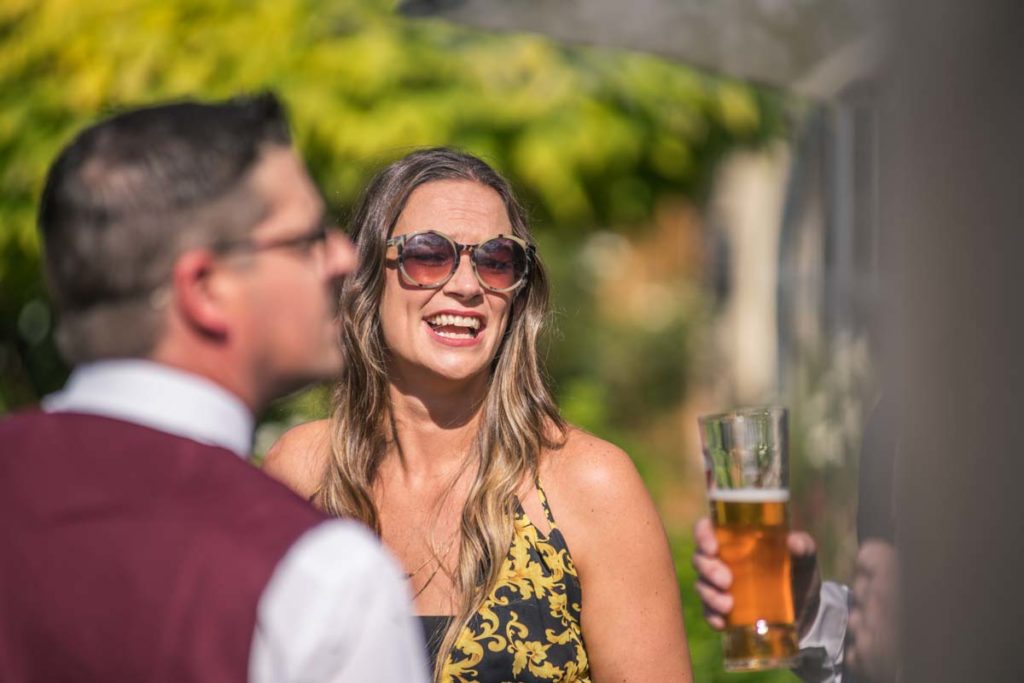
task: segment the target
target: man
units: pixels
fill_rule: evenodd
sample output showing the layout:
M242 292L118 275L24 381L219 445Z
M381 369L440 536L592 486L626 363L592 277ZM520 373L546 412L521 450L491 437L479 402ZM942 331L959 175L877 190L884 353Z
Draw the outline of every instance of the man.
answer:
M338 280L354 266L354 252L345 238L324 229L324 203L289 141L286 120L276 99L268 95L216 104L176 103L128 112L86 129L61 153L50 170L38 215L49 281L60 320L58 343L75 368L65 389L44 401L44 412L29 411L0 423L0 681L426 681L421 642L409 613L407 593L397 569L368 532L351 521L328 520L246 462L254 415L273 398L336 373L341 366L333 307Z
M806 532L792 531L787 539L791 557L794 610L800 641L801 661L795 672L807 683L896 683L900 675L898 613L900 568L895 543L895 519L892 506L893 468L897 449L896 426L891 399L883 398L870 417L863 437L859 477L858 535L859 545L851 585L820 581L814 539ZM695 526L696 549L692 561L698 573L697 588L708 624L718 631L724 628L726 617L734 605L730 590L732 574L718 556L718 546L710 520L702 517Z

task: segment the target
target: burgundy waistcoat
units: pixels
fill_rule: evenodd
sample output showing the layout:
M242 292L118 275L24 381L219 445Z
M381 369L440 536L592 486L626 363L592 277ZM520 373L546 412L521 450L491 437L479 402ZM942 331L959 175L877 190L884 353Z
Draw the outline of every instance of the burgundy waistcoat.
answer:
M228 451L125 422L96 416L31 412L0 422L0 681L245 681L258 600L279 561L300 535L324 519L294 494Z

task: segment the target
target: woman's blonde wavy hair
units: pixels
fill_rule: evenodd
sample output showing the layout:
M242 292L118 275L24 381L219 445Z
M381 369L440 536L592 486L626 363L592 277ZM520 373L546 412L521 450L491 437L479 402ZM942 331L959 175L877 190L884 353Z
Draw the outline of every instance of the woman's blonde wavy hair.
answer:
M354 215L351 234L359 256L359 268L344 284L341 297L342 343L346 362L336 389L330 427L332 454L318 491L318 499L328 514L356 517L380 534L380 523L371 492L380 464L391 445L398 447L389 392L388 357L378 313L385 283L387 241L412 191L422 184L442 180L466 180L480 183L496 191L506 206L514 235L531 242L526 215L506 180L479 158L450 148L433 148L413 152L380 171L367 187ZM442 641L434 674L438 681L456 637L479 608L495 583L512 539L517 489L525 480L535 481L541 448L558 448L564 441L566 428L547 386L538 353L538 338L548 314L549 292L544 267L534 253L526 283L512 295L509 325L493 360L489 387L481 408L479 427L466 466L476 470L460 520L457 562L452 578L457 598L455 616Z

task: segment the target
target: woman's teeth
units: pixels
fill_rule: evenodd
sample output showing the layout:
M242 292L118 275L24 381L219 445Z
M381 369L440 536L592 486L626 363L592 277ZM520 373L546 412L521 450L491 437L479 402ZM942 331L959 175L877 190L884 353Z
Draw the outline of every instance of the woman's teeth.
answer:
M448 314L441 314L429 318L425 320L439 336L455 339L470 339L475 337L480 327L480 319L473 317Z
M475 337L475 334L470 332L461 332L455 331L450 328L434 328L435 333L443 337L457 339L471 339Z
M447 314L440 314L427 319L428 323L434 326L455 326L471 328L475 330L479 328L480 322L478 318L466 316L462 316Z

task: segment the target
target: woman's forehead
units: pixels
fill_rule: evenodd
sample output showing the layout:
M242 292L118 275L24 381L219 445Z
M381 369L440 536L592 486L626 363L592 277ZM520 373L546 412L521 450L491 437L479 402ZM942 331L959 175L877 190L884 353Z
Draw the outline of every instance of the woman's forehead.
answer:
M420 185L410 195L396 223L392 236L418 231L436 230L446 234L460 242L467 243L502 233L507 234L511 232L511 224L506 207L500 195L493 189L476 181L466 180L439 180Z

